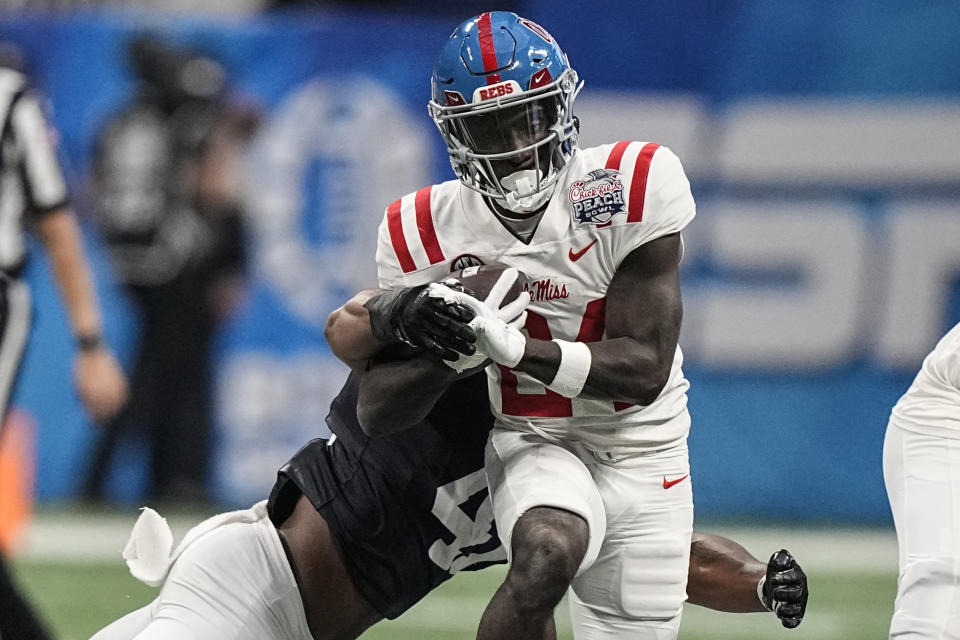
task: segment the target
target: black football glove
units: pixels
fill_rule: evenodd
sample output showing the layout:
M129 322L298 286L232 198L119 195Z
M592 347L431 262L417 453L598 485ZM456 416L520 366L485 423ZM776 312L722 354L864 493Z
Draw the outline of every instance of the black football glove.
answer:
M800 624L804 616L809 594L806 575L789 551L782 549L772 555L768 563L763 589L763 604L775 613L785 628L795 628Z
M427 351L443 359L456 360L460 354L472 355L475 351L476 334L468 324L475 314L465 306L448 304L440 299L429 297L427 285L389 290L371 298L364 305L369 314L373 336L386 343L401 342Z

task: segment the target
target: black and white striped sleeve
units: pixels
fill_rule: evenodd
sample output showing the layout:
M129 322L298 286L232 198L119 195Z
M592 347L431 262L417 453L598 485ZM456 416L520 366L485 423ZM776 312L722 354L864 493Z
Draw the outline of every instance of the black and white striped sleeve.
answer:
M51 129L45 117L41 103L35 93L29 92L17 100L10 115L10 131L20 157L26 197L29 210L35 215L56 210L68 204L69 196L57 155Z

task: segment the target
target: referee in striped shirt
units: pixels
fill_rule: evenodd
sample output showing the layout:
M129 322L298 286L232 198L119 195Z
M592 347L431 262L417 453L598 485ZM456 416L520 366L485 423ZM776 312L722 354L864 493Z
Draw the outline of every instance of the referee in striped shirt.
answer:
M112 353L102 341L100 315L78 225L69 207L67 188L56 157L53 131L45 119L40 96L28 86L25 76L8 61L0 60L0 181L0 417L6 417L10 395L22 357L31 322L31 302L28 287L20 277L27 258L26 228L33 230L46 249L75 340L74 382L82 403L92 419L99 422L115 414L127 399L126 381ZM2 556L0 556L0 640L47 640L49 636L13 585Z

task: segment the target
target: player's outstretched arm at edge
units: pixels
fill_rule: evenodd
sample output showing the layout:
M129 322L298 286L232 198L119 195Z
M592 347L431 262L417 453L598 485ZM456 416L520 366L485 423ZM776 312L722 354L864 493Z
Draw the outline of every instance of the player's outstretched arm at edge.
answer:
M740 613L774 611L784 627L795 628L803 619L808 598L807 576L791 554L784 549L774 553L766 565L735 542L722 536L695 531L692 538L687 590L689 603L725 612Z
M687 590L689 603L721 611L735 613L758 612L767 611L757 592L757 585L764 576L767 566L740 545L729 539L716 535L694 531L692 538Z
M370 310L364 305L384 290L372 289L359 292L341 307L331 313L325 326L325 336L334 354L362 377L357 413L362 429L370 436L387 435L410 427L424 419L438 399L458 376L457 372L435 357L402 344L377 338L371 329Z

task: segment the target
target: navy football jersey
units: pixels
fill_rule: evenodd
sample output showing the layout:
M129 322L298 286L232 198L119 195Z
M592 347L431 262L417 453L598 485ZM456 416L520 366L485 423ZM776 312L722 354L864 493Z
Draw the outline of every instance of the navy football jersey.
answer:
M288 515L302 492L327 522L340 547L352 579L365 599L386 618L395 618L459 570L475 570L506 561L506 554L496 533L483 465L483 451L493 419L489 409L485 376L475 375L457 382L441 398L423 422L395 434L377 438L366 437L357 420L358 378L352 374L331 406L327 422L335 438L312 440L280 470L268 504L272 521L280 524Z

